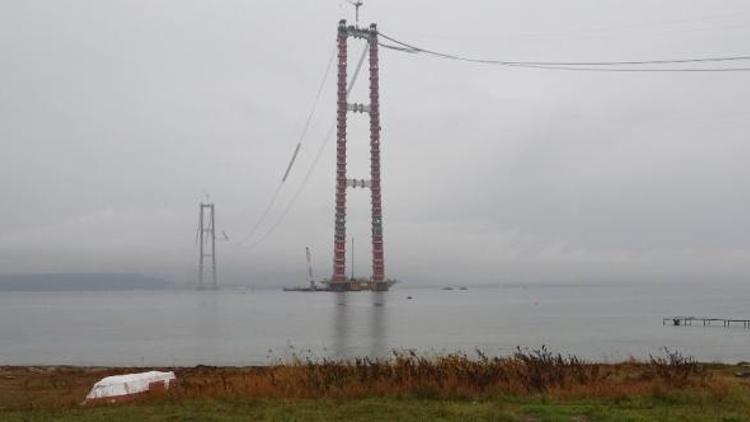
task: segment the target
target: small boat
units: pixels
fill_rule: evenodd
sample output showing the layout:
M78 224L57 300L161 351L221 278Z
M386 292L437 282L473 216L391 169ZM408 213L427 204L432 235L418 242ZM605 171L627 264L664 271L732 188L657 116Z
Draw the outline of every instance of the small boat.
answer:
M106 403L114 403L130 401L142 396L146 393L156 391L164 391L176 385L176 377L174 372L149 371L147 372L112 376L106 377L97 382L92 388L85 398L85 404Z

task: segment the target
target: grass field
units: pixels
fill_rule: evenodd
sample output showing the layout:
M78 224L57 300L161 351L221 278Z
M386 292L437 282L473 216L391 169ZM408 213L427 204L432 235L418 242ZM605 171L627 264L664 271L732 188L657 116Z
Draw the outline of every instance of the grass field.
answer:
M0 418L5 421L53 420L68 421L86 421L117 420L140 421L180 420L189 421L280 420L317 421L345 420L356 421L436 421L443 420L488 421L726 421L750 421L750 403L747 398L729 397L719 401L696 394L675 394L650 398L636 398L620 400L586 400L554 401L543 398L500 397L477 400L427 399L415 397L399 397L333 400L193 400L173 402L144 403L110 407L43 409L2 412Z
M107 420L186 420L190 421L271 420L327 421L332 420L374 421L379 420L610 421L750 421L750 383L734 374L745 369L737 366L698 363L679 354L671 353L642 362L631 361L615 364L588 363L574 357L555 355L546 351L519 351L515 355L504 358L473 357L453 355L429 359L406 353L384 361L358 360L347 362L323 361L299 361L259 368L223 368L213 367L175 368L180 385L166 393L147 395L132 404L82 406L83 398L93 383L104 376L134 371L128 368L0 367L0 421L52 420L90 421Z

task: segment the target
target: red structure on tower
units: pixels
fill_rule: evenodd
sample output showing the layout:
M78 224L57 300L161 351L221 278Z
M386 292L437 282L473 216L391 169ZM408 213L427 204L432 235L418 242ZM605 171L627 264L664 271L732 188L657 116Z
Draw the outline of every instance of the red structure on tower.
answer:
M338 28L337 132L334 255L333 275L330 282L330 288L337 291L358 290L387 290L393 282L385 279L380 156L380 129L378 32L376 25L372 24L368 29L347 25L346 20L340 20ZM370 280L349 280L346 276L346 210L347 188L369 188L371 192L372 276ZM347 178L347 116L348 112L369 114L370 122L370 180ZM369 47L369 69L370 75L369 104L348 103L347 75L348 59L347 49L349 38L366 40Z

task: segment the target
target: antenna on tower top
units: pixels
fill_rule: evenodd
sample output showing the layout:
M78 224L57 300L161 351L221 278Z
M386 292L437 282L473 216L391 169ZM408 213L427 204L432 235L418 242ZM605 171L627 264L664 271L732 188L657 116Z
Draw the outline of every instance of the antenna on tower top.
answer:
M357 27L359 23L359 10L363 5L364 4L362 0L348 0L346 1L355 7L355 20Z

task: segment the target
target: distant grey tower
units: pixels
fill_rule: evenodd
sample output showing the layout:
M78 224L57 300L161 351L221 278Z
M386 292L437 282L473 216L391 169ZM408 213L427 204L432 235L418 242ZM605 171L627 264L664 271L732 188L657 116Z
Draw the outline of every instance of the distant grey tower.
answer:
M207 204L201 203L200 206L198 232L198 238L200 254L199 263L198 290L218 290L216 260L216 244L215 221L215 205L212 203ZM205 275L206 270L205 266L207 258L210 258L211 271L210 274L210 279L207 283Z

